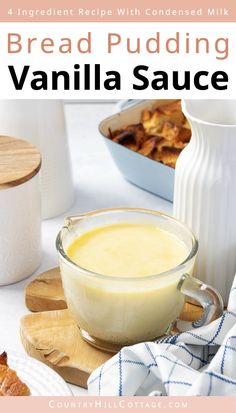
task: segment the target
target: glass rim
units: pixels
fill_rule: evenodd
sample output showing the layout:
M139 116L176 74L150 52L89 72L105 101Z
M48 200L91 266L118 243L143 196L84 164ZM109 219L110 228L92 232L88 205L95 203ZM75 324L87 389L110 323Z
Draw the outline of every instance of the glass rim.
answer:
M70 219L74 219L74 220L98 215L103 214L119 212L138 212L145 213L148 215L152 215L162 217L165 219L178 224L183 230L188 232L192 243L192 247L190 252L186 258L181 263L174 267L169 270L159 273L146 276L145 277L117 276L106 275L94 272L80 266L71 260L68 256L63 247L63 231L68 230L70 226L64 225L57 235L56 242L56 247L58 252L60 256L70 267L86 276L106 280L128 282L132 282L136 281L140 282L146 280L152 280L161 277L171 275L181 270L190 260L196 256L198 249L198 242L195 236L190 228L184 224L179 220L167 214L157 211L149 209L141 208L129 208L125 207L123 208L109 208L99 209L75 216L68 217L66 220L70 223Z

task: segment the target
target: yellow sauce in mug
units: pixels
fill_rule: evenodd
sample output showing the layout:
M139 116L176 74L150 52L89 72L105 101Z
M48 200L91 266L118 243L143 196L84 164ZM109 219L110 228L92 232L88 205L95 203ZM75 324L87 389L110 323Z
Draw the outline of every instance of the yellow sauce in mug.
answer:
M150 224L128 223L118 223L97 228L83 234L72 242L67 250L67 254L71 260L81 267L88 270L96 273L110 276L131 277L143 277L161 273L175 267L179 264L184 261L188 254L188 250L185 244L174 235L155 226Z
M184 304L184 295L178 290L178 283L184 271L191 274L193 267L193 259L182 268L175 267L186 259L189 253L187 246L175 235L148 223L118 223L97 228L82 234L69 245L66 251L71 260L77 264L77 268L67 264L65 260L60 260L60 266L64 290L68 307L80 327L94 337L104 341L124 345L153 339L165 333L166 329L179 315ZM92 274L88 276L84 273L81 267L99 274L112 276L112 278L100 277ZM148 278L148 276L162 273L170 269L175 269L171 274ZM127 277L139 277L138 281L135 279L130 281Z

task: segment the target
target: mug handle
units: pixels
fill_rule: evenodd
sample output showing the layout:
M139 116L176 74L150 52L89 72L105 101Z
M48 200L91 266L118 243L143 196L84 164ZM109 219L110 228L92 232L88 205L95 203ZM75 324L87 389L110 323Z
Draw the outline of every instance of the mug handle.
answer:
M195 321L185 321L178 318L173 327L180 332L182 332L201 327L206 325L218 318L223 314L224 307L222 298L220 294L214 288L187 274L184 274L181 278L177 288L184 294L192 298L198 302L202 307L204 311L203 316L199 319Z

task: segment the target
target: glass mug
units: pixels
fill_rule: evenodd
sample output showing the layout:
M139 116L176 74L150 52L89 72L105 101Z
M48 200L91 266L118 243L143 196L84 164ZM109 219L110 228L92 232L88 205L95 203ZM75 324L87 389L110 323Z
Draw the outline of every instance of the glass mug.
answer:
M207 324L220 316L223 310L222 299L216 290L191 276L198 248L198 243L193 234L185 225L173 218L161 213L152 210L128 208L116 208L99 210L76 216L67 218L63 227L58 235L56 243L59 256L60 269L64 291L68 307L76 321L83 339L98 348L109 351L114 352L123 346L145 341L152 341L169 332L175 327L184 330L195 328ZM123 277L109 276L92 272L83 268L71 261L66 252L67 248L73 241L86 232L111 224L119 223L141 223L150 224L174 235L186 245L188 252L188 256L182 263L171 269L162 273L143 277ZM195 322L177 320L184 306L186 295L198 301L204 310L203 317Z

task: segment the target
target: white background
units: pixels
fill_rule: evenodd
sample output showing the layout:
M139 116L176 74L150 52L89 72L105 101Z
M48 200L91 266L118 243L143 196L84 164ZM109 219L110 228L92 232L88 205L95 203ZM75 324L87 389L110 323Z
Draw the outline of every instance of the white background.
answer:
M139 98L143 99L159 97L220 98L236 98L236 78L235 74L236 58L236 23L114 23L2 23L0 29L0 82L1 98L28 98L101 99ZM74 64L80 64L82 68L85 63L90 63L93 70L93 64L97 63L101 65L102 80L106 78L105 72L109 70L118 70L121 75L121 91L107 91L102 87L100 91L95 91L92 86L91 91L74 91L72 80L69 92L62 89L55 91L51 91L51 71L67 70L73 79ZM172 86L172 70L178 70L181 74L186 70L191 70L191 78L198 70L205 70L211 73L220 70L227 71L229 78L228 90L218 91L211 88L207 91L197 91L193 85L190 91L175 91ZM169 90L156 91L151 88L141 91L133 90L133 82L137 83L133 75L133 68L138 65L149 65L149 80L153 79L152 72L158 70L166 71L169 75ZM160 54L150 54L146 52L145 43L148 38L155 36L156 32L160 32L162 46L168 37L175 36L176 31L180 31L181 45L182 52L178 54L166 54L164 47ZM194 46L191 53L187 54L183 51L186 31L190 34L191 43L193 47L195 37L208 37L210 45L210 51L208 55L204 52L196 54ZM17 74L21 73L24 65L30 65L29 73L22 91L16 91L8 70L8 65L14 65ZM48 73L48 90L36 91L31 90L30 82L33 78L32 73L36 70L42 70ZM22 53L7 54L7 36L9 32L22 34ZM220 37L229 37L229 57L224 60L216 60L215 40ZM82 54L77 51L76 44L79 38L86 36L88 31L92 31L92 54ZM120 45L113 49L113 53L107 54L107 36L109 32L118 33L123 37ZM137 37L141 37L141 54L127 54L126 43L127 36L132 38L134 42ZM69 37L73 40L74 51L70 54L61 54L57 52L62 37ZM55 54L44 54L40 48L40 41L46 37L52 37L55 41ZM27 37L37 37L31 55L27 51Z

